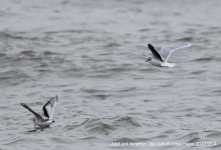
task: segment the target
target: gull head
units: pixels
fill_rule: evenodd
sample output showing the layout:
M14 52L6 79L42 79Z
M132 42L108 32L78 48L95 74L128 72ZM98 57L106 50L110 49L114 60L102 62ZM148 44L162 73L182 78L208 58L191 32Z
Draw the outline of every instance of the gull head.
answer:
M147 62L151 61L152 58L150 57L145 61Z

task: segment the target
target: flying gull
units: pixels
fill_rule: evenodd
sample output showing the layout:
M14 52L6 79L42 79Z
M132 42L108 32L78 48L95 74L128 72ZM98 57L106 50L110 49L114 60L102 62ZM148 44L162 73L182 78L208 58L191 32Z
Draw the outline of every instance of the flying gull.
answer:
M153 54L153 57L149 57L146 62L148 62L153 65L159 67L173 67L177 64L173 63L168 63L167 61L171 53L175 50L188 47L192 45L188 43L177 43L179 44L175 44L162 47L159 53L156 51L154 47L150 44L148 44L149 49L150 49Z
M43 132L43 128L47 127L51 124L55 122L55 121L52 120L54 107L56 106L58 100L58 96L56 94L56 96L52 98L43 106L42 111L42 115L39 114L34 111L29 107L26 104L22 103L21 104L23 107L27 109L35 115L35 119L34 117L32 120L34 124L35 129L36 129L36 125L41 127L41 128Z

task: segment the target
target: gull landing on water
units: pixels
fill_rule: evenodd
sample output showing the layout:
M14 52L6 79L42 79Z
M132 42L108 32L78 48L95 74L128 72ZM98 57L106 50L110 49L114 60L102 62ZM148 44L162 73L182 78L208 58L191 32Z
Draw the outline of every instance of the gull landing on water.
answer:
M174 67L175 65L175 63L168 63L167 61L171 53L175 50L188 47L192 45L188 43L178 43L180 44L175 44L166 46L161 48L160 52L158 53L155 49L151 44L148 44L148 46L152 53L153 53L153 57L149 57L146 62L148 62L153 65L159 67Z
M21 104L23 107L27 109L35 115L35 119L34 117L32 120L34 124L35 129L36 129L36 125L41 127L41 128L43 132L43 128L48 127L50 127L48 126L56 121L53 121L52 119L53 113L54 107L55 107L58 100L58 96L56 94L56 97L52 98L43 106L42 111L42 115L40 115L27 106L26 104L22 103Z

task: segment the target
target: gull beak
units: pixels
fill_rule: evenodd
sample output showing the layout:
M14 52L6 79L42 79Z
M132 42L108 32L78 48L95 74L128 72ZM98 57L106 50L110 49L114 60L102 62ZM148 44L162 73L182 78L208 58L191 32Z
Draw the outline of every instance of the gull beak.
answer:
M148 62L150 60L148 59L144 62Z

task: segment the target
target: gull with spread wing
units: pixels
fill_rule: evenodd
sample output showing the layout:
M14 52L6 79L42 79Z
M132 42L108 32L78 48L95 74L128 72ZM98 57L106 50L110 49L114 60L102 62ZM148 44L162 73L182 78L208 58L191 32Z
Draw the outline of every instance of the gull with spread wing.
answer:
M175 50L182 49L180 48L185 48L191 46L191 44L187 43L179 43L177 44L169 45L161 48L160 52L158 53L155 49L151 44L148 44L148 46L151 51L153 55L153 57L149 57L146 62L148 62L153 65L159 67L174 67L175 65L175 63L168 63L167 61L171 53Z
M42 111L42 115L39 114L34 111L29 107L26 104L22 103L21 104L23 107L27 109L35 115L35 119L34 117L32 120L34 124L35 129L36 129L36 125L40 127L41 127L42 131L43 129L43 128L47 127L51 124L55 122L55 121L52 120L54 108L55 107L58 100L58 96L56 94L56 96L52 98L43 106Z

